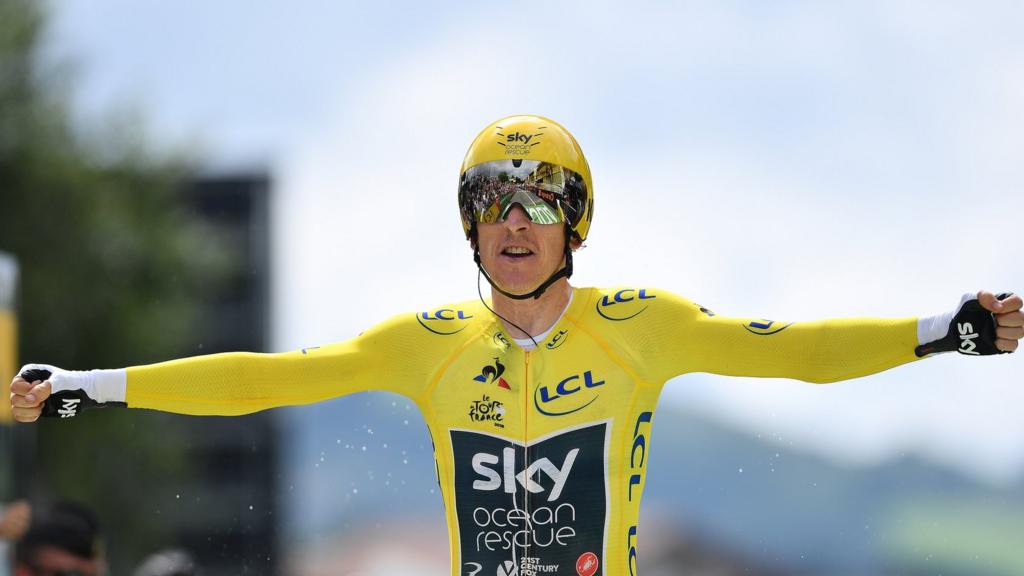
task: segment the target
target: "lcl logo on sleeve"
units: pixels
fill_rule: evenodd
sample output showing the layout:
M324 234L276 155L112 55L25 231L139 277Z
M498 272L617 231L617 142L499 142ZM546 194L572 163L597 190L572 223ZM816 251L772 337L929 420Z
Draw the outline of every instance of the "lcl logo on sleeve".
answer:
M620 289L610 296L606 295L597 301L596 310L600 316L608 320L617 321L624 321L635 317L646 310L648 306L647 301L657 298L656 294L648 294L646 288L640 289Z
M431 332L440 335L451 335L462 331L469 323L473 316L462 310L444 308L436 310L420 312L416 314L416 318L420 325Z
M791 323L782 324L772 320L764 319L748 322L744 327L748 332L762 336L766 336L776 334L784 330L793 324Z

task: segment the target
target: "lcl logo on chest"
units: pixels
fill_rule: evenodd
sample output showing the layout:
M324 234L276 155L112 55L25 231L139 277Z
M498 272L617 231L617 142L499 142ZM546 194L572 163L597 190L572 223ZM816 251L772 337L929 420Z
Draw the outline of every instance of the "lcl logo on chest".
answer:
M588 394L584 393L604 385L605 380L596 380L592 371L588 370L580 374L574 374L562 380L552 388L546 385L539 386L535 393L535 407L543 414L553 416L566 415L580 410L591 404L599 397L599 393Z

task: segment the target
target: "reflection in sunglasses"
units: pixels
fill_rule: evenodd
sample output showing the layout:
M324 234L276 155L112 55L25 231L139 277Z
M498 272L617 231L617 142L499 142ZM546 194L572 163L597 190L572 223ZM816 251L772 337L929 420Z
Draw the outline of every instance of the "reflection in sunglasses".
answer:
M499 160L478 165L467 169L460 182L459 201L466 220L481 223L493 223L504 219L511 207L517 204L521 206L533 222L543 224L566 222L574 226L582 215L581 209L586 197L586 186L582 177L573 171L551 163L532 161Z

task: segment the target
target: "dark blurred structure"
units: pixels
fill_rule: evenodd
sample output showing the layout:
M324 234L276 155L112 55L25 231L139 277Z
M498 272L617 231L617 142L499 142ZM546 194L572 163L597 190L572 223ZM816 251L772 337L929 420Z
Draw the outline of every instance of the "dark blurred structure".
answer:
M177 536L173 543L194 552L205 574L272 574L277 573L275 487L276 469L275 426L271 413L265 412L239 417L171 417L186 423L183 437L194 472L190 485L180 485L179 510L171 514ZM234 351L266 351L268 335L269 239L268 207L270 184L265 173L202 176L188 183L181 195L189 215L208 224L210 251L227 262L227 274L194 292L202 312L202 332L197 334L194 355Z
M49 421L15 428L14 466L4 466L2 475L15 469L14 494L45 503L55 498L73 498L94 506L106 527L111 573L128 573L146 553L162 547L180 546L193 552L206 575L271 574L278 572L275 493L277 451L274 420L269 412L237 417L190 417L138 410L102 410L67 421ZM122 351L117 367L166 359L232 351L265 351L268 338L269 236L268 211L270 184L265 172L224 175L207 175L185 180L174 202L181 222L188 225L188 276L157 276L154 281L174 284L188 296L191 331L173 347L163 344L144 348L141 358ZM163 327L139 318L126 324L143 340ZM0 443L0 460L8 455Z
M0 348L5 373L26 362L45 362L69 369L124 367L225 350L263 350L266 338L268 269L267 208L269 181L263 171L197 177L191 152L151 148L135 118L120 124L107 115L102 127L73 122L68 102L74 90L75 63L48 61L42 54L50 4L26 0L0 1L0 212L5 216L0 250L18 259L17 358L12 362L13 322L1 323ZM68 499L89 504L106 530L111 574L128 574L147 553L176 544L193 550L210 574L268 574L276 572L273 425L267 414L235 419L190 418L142 410L105 410L71 419L7 426L0 408L0 496L30 499L35 506Z
M200 176L187 183L182 194L187 214L207 223L208 240L218 245L209 247L229 262L227 276L218 280L219 286L199 296L204 308L202 347L205 353L242 350L260 351L265 348L268 340L269 238L269 206L270 184L267 175L260 172Z

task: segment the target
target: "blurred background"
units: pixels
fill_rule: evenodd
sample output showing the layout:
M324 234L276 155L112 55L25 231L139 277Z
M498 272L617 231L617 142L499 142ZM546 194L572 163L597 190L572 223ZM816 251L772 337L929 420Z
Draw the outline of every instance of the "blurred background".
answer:
M0 0L0 382L28 361L76 369L126 366L224 350L281 351L346 339L394 314L476 297L476 272L459 226L455 197L460 159L479 129L513 112L541 114L562 122L581 141L595 176L596 212L589 245L576 256L575 285L651 285L673 290L722 314L792 320L850 316L920 316L950 310L967 291L1024 289L1019 253L1024 137L1024 5L1014 1L948 2L483 2L430 6L425 3ZM976 360L948 355L865 379L826 386L690 374L667 383L657 414L639 541L641 574L1018 575L1024 573L1024 391L1020 356ZM111 574L132 574L151 553L171 547L189 550L205 574L447 574L447 538L426 427L415 406L397 395L367 394L238 418L193 418L130 410L93 412L72 420L14 426L0 406L0 515L26 501L38 512L70 499L95 510Z

